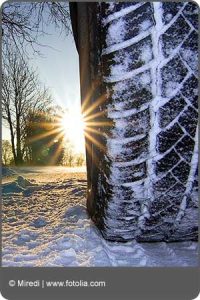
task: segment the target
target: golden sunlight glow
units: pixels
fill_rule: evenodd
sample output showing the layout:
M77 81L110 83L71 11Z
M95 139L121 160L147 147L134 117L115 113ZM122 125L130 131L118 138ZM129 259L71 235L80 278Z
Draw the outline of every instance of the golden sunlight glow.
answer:
M102 95L95 101L91 103L91 97L92 91L89 91L87 95L82 103L82 107L83 115L81 113L81 107L77 106L67 108L58 108L58 109L53 116L52 120L40 124L45 130L37 135L32 137L29 142L34 142L43 139L47 141L46 144L47 147L51 147L52 145L57 144L57 147L55 152L50 163L54 164L62 151L63 151L63 148L72 150L74 154L85 154L85 148L87 149L87 153L92 156L94 163L98 161L98 158L95 152L95 147L99 149L104 152L106 151L105 139L104 138L106 134L105 129L113 126L112 121L107 118L106 111L100 108L102 104L107 100L106 95Z
M80 111L73 109L69 109L71 110L66 111L62 117L61 120L61 126L65 134L65 139L69 141L72 145L74 147L74 151L77 152L84 152L85 148L84 131L85 127L86 127L83 116L82 116Z

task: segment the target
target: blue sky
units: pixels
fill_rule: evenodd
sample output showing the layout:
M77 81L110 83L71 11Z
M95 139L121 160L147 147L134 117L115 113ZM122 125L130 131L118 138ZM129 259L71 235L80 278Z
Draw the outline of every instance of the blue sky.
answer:
M37 67L42 82L43 82L49 87L54 98L56 103L67 107L70 105L74 104L75 106L80 105L80 96L79 73L79 69L78 54L75 45L74 40L72 35L70 33L67 37L63 34L61 35L55 31L53 26L51 24L51 30L52 34L49 36L45 36L41 41L44 45L48 45L52 48L42 47L41 50L42 54L46 57L40 57L38 56L32 60L33 66Z
M50 25L47 31L52 33L43 37L40 42L45 45L51 46L49 47L40 47L40 50L43 56L43 57L36 55L30 60L30 64L32 64L34 68L37 68L42 83L43 83L49 88L53 97L55 104L63 106L67 108L72 107L80 111L80 93L79 70L79 65L78 54L75 45L74 40L72 35L70 33L67 37L63 34L60 34L59 31L56 31L53 25ZM3 139L10 139L9 130L3 126L2 135Z

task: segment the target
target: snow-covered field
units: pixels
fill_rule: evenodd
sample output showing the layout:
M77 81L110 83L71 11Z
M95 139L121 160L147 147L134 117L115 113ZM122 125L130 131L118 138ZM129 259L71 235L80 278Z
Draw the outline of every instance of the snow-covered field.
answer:
M11 176L3 178L3 234L2 265L5 267L11 266L22 267L81 266L85 267L102 266L147 266L151 267L160 266L195 266L198 262L198 256L197 243L193 242L186 242L166 244L167 243L147 243L139 244L135 242L121 243L116 243L105 241L86 213L86 174L84 168L77 169L73 169L58 167L43 167L39 168L19 168L15 170L17 174L6 174Z

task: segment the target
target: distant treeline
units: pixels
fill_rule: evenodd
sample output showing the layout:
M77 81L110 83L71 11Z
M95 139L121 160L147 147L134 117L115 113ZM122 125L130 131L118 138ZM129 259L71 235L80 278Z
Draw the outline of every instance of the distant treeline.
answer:
M43 145L38 149L35 142L31 152L35 158L33 159L26 154L23 160L22 165L32 166L37 165L45 166L50 165L60 165L70 167L81 166L85 166L85 153L76 153L73 151L73 147L68 144L64 145L62 148L57 140L51 146L47 147L47 145ZM2 161L3 165L8 166L14 166L15 162L13 157L12 148L11 144L9 140L2 140ZM56 154L59 148L59 155ZM32 147L29 147L29 151L30 149Z

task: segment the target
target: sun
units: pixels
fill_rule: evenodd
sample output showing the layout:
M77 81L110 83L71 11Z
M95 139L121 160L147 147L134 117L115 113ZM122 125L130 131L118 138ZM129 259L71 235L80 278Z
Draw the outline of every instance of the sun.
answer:
M65 139L70 142L73 147L75 152L84 152L85 150L85 146L84 131L86 127L86 123L83 116L79 110L73 109L71 109L66 111L63 115L61 119L61 125L62 129L64 132Z

